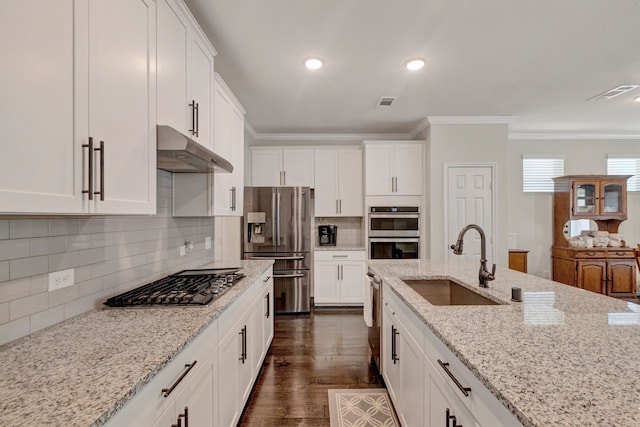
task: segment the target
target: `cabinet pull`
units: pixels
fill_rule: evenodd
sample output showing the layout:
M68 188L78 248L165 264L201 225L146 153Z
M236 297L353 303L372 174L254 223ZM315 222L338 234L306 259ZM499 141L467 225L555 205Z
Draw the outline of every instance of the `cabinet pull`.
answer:
M399 333L397 329L392 325L392 354L392 360L395 365L397 363L396 362L400 360L398 356L397 355L397 347L396 336L400 334Z
M100 148L97 148L93 150L95 151L99 151L100 153L100 191L94 192L95 195L100 195L100 200L104 202L104 160L105 156L104 155L105 151L104 145L104 141L100 141Z
M346 258L349 256L347 255L332 255L333 258Z
M271 278L271 276L267 276L263 281L263 283L267 283Z
M267 318L271 317L270 316L270 293L267 293L265 297L267 304L267 310L265 316Z
M471 390L472 389L468 387L464 387L453 374L449 369L449 363L442 362L439 358L438 363L445 371L449 377L453 380L456 385L464 395L468 397Z
M247 358L247 342L246 338L247 334L247 328L245 324L242 329L239 333L242 337L241 346L241 355L239 359L242 363L243 364L244 364Z
M180 422L183 417L184 419L184 427L188 427L189 426L188 417L188 407L186 406L185 405L184 412L185 413L179 414L178 419L179 426L180 426Z
M174 383L168 388L164 388L160 391L163 393L163 397L168 397L177 386L190 371L196 364L198 360L193 360L195 361L190 364L186 364L185 367L186 368Z
M587 252L586 255L589 256L594 256L597 254L594 252Z
M199 137L199 103L195 103L195 136L198 137Z
M88 194L88 200L93 200L93 168L94 164L93 157L94 150L93 145L93 137L88 137L88 144L83 144L82 147L88 149L88 189L86 190L83 189L82 192L84 194Z
M624 256L626 254L623 252L616 252L616 255L620 256Z
M236 205L236 197L237 191L235 186L233 186L232 189L232 210L235 211L237 206Z
M189 128L190 133L195 136L196 134L196 105L195 100L192 100L192 103L188 104L191 109L191 117L192 125L190 130Z
M337 212L341 214L342 213L341 210L341 199L339 199L339 212Z
M452 415L450 415L450 409L448 408L446 408L446 427L450 427L450 425L450 420L454 421L453 422L453 426L451 426L452 427L464 427L461 425L459 425L458 426L456 417Z
M339 213L338 200L337 198L336 201L336 214Z

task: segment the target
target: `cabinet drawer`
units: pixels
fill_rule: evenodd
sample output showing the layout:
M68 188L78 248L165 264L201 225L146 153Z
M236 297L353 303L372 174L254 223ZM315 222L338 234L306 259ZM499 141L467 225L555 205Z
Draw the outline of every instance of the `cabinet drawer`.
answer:
M603 250L594 250L592 251L577 251L575 254L575 258L588 259L602 258L606 258L606 252Z
M635 259L634 255L632 251L616 250L609 250L607 254L608 254L608 258L613 259Z
M364 261L366 257L365 251L314 251L314 261L344 261L348 260L355 261Z
M425 355L431 364L433 370L431 375L439 375L441 380L448 386L449 396L456 396L471 412L481 426L508 427L518 427L522 425L509 410L492 395L489 391L475 376L440 340L431 330L425 327ZM468 396L465 396L461 388L468 388ZM460 382L460 386L456 385L456 381Z

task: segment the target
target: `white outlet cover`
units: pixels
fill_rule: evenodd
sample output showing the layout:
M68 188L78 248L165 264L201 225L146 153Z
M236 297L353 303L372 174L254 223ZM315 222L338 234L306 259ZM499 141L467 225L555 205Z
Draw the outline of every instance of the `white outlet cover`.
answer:
M187 246L183 245L179 247L179 252L180 256L185 256L186 254L186 247Z
M212 244L210 235L209 237L208 235L206 238L205 236L205 249L211 249L211 244Z
M63 270L55 272L49 273L48 291L52 291L60 289L74 285L74 268L71 269Z

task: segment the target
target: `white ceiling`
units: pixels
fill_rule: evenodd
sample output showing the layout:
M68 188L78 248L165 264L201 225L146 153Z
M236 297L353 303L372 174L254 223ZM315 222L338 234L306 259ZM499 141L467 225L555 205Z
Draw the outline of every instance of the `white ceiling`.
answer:
M511 132L562 132L601 134L640 135L640 103L632 100L640 95L640 88L608 101L588 101L592 97L622 84L640 84L640 0L254 0L185 0L218 51L214 66L247 110L247 120L259 134L308 133L363 134L411 134L427 117L432 121L451 116L515 116L509 125ZM413 73L402 67L406 59L418 56L427 59L426 68ZM316 55L326 60L323 69L313 72L304 68L303 59ZM376 108L380 96L398 97L391 109Z

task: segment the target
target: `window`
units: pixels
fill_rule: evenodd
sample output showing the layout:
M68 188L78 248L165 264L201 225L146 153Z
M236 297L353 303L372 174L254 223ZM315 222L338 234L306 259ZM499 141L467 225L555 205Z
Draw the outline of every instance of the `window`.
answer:
M554 190L554 183L552 178L564 175L564 156L560 155L523 155L522 161L523 171L523 192L528 193L552 193Z
M607 155L607 174L614 175L633 175L627 182L627 191L640 191L640 157L636 155Z

